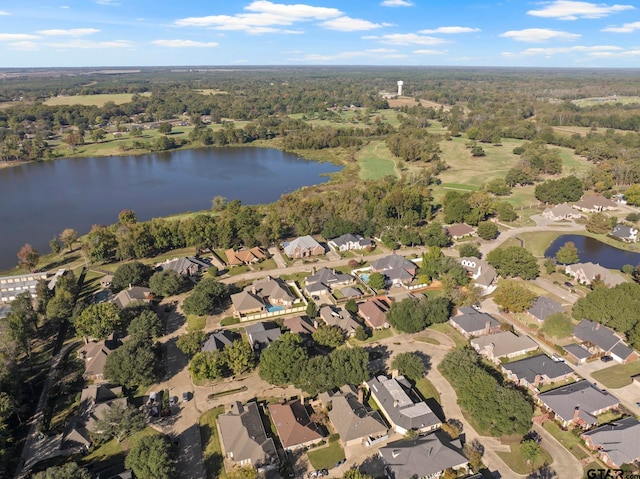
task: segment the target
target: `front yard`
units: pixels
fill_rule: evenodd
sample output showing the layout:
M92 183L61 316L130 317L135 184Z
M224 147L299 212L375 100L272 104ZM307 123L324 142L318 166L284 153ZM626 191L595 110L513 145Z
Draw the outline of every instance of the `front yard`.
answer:
M624 387L632 383L631 375L640 374L640 361L637 360L630 363L624 364L618 364L592 373L592 378L603 384L607 388L612 389L616 389Z
M201 440L203 447L203 456L208 477L222 478L226 477L226 472L224 468L224 461L217 428L217 417L225 412L222 406L210 410L201 415L198 422L200 427Z
M332 442L330 441L328 445L313 449L308 451L307 455L311 464L316 470L321 469L331 469L340 461L345 458L344 450L337 439Z
M553 461L549 453L542 447L539 455L532 463L528 463L521 453L521 436L505 436L501 438L502 444L511 446L511 452L496 452L507 465L510 469L518 474L528 474L537 469L545 465L551 465Z

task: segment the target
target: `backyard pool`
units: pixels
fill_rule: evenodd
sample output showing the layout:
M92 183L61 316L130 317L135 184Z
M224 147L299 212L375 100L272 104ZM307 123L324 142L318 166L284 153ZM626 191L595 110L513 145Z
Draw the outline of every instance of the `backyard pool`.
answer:
M271 313L272 312L283 311L285 308L281 306L278 306L270 305L266 307L267 311Z
M360 276L362 280L366 283L368 283L370 276L368 273L362 273Z

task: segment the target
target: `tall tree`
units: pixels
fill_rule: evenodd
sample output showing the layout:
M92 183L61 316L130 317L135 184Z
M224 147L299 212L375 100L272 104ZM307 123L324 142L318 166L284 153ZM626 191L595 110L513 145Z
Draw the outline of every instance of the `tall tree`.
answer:
M43 471L36 473L32 476L32 479L90 479L91 477L90 473L85 469L79 466L74 462L68 462L61 466L52 466Z
M102 415L95 423L95 433L103 443L113 438L119 442L137 432L142 431L146 426L145 416L136 408L130 405L124 406L116 403L105 409Z
M139 386L146 386L152 384L158 380L159 372L158 350L151 341L145 338L134 337L127 341L119 348L114 351L107 357L104 369L104 377L107 379L131 389Z
M495 267L499 274L505 277L512 277L517 276L526 279L533 279L537 277L539 273L539 269L536 258L525 248L516 246L496 248L487 255L487 260L491 265Z
M136 478L141 479L172 479L175 474L175 467L170 455L170 444L165 435L157 435L146 436L140 439L131 449L125 460L125 467L133 470Z
M229 368L237 375L242 374L250 370L255 365L255 358L249 342L239 339L234 341L232 345L227 347L223 351L223 356L226 361Z
M423 378L425 371L425 366L421 358L416 353L408 352L396 354L391 365L393 369L397 369L401 375L403 375L416 382Z
M26 270L28 272L32 272L36 267L38 263L40 256L37 250L32 247L29 242L21 247L17 254L19 266Z
M135 261L123 264L117 268L113 276L112 285L114 289L119 290L126 288L130 285L143 286L149 285L148 284L149 279L153 273L153 268L138 261Z
M74 326L78 334L87 337L98 339L105 339L111 334L123 327L118 306L113 303L98 303L88 306L79 316L74 319Z
M561 264L571 264L579 262L579 257L578 250L574 242L566 242L557 252L555 256L556 261Z
M71 251L74 243L78 240L78 234L76 230L69 228L64 229L60 235L60 240L66 249L67 247Z

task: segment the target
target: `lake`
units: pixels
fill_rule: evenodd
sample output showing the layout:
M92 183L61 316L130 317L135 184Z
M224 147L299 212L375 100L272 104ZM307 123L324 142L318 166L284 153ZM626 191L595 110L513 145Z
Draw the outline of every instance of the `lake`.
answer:
M243 204L257 204L273 202L282 195L304 186L326 182L330 178L326 174L339 171L340 167L331 164L309 161L275 149L255 148L206 148L184 150L139 156L128 156L62 159L53 161L27 164L0 169L0 269L9 269L17 264L16 253L24 243L31 243L41 254L50 253L49 240L66 228L76 229L81 234L87 233L93 224L111 224L117 222L119 212L125 209L133 209L141 221L183 212L209 209L215 196L241 200Z
M620 270L624 265L629 264L635 266L640 264L640 253L636 253L619 249L606 244L588 236L578 235L562 235L555 239L545 252L545 257L554 257L558 250L567 242L573 242L576 246L578 250L581 262L590 262L597 263L606 268Z

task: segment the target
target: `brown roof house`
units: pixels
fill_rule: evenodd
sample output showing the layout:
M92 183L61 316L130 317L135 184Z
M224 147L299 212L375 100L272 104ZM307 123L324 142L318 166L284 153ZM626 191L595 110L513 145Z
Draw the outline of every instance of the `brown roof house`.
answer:
M137 303L148 303L152 301L154 297L152 291L148 288L130 285L129 287L121 291L113 298L112 302L122 309L123 309L132 304Z
M416 264L408 260L403 256L395 254L392 254L377 260L371 264L371 273L381 273L385 276L387 283L399 286L404 286L410 284L415 277L417 270Z
M313 320L306 316L293 316L285 319L283 324L285 328L289 330L290 332L302 335L310 336L316 331L317 327L317 321Z
M85 361L85 370L83 377L87 380L100 381L104 381L103 372L107 357L116 349L122 345L122 343L113 333L108 339L100 341L90 341L78 350L79 357Z
M543 217L550 220L555 221L569 220L581 218L582 214L567 204L565 203L549 208L545 209L542 214Z
M295 239L290 242L284 243L283 248L286 255L292 259L296 259L314 256L324 255L325 253L324 247L319 244L315 239L307 235Z
M614 273L598 264L588 262L586 263L578 263L567 265L565 267L565 272L572 277L578 282L589 286L593 280L598 276L608 287L612 287L627 281L621 275Z
M600 212L608 210L614 210L618 208L618 204L615 202L606 198L601 195L586 195L578 202L573 205L573 207L579 210L587 212Z
M368 409L364 404L364 392L361 386L357 389L350 385L345 385L337 391L329 391L318 395L324 406L329 410L328 415L334 427L340 436L340 440L345 447L362 444L369 446L386 439L388 435L388 428L378 411Z
M640 422L636 419L632 417L626 417L605 425L583 434L582 438L587 446L592 450L598 451L600 459L610 468L618 469L624 464L632 464L637 463L640 459Z
M231 295L232 303L234 307L234 314L241 319L244 316L254 313L273 310L273 308L284 308L291 307L296 299L285 282L279 278L268 277L254 281L251 287L246 288L242 292Z
M588 381L584 380L539 394L538 399L546 409L554 413L555 418L565 429L573 425L587 429L597 425L597 416L619 406L619 400L605 390L600 390Z
M472 347L480 354L497 364L500 362L500 358L514 358L536 350L538 346L536 342L527 336L518 336L511 332L507 331L473 338L470 342Z
M500 322L487 313L480 312L471 307L460 307L456 316L450 318L449 323L462 334L465 338L469 338L484 335L496 333L501 330Z
M277 404L270 404L268 407L272 421L275 426L283 447L286 451L291 451L309 446L322 440L323 436L320 431L317 425L311 420L305 407L299 400L293 400L288 402Z
M390 308L389 301L387 298L371 298L366 301L358 305L358 313L372 329L385 329L390 327L390 326L386 318L387 313Z
M244 264L248 265L257 263L267 258L267 254L259 247L255 247L250 249L241 249L239 250L229 249L224 252L227 259L227 263L231 266L240 265Z
M269 470L277 468L279 464L279 460L274 442L266 433L259 408L256 402L249 402L244 405L236 400L231 406L229 412L219 415L217 420L223 454L239 466L252 466L260 470Z
M463 238L475 234L474 228L466 224L462 223L463 224L454 224L445 228L448 235L455 240Z
M162 269L163 271L170 270L176 271L181 276L187 278L192 278L197 276L200 272L209 268L210 264L208 260L204 260L197 257L185 257L181 258L176 258L172 260L168 260L156 266L163 268Z

